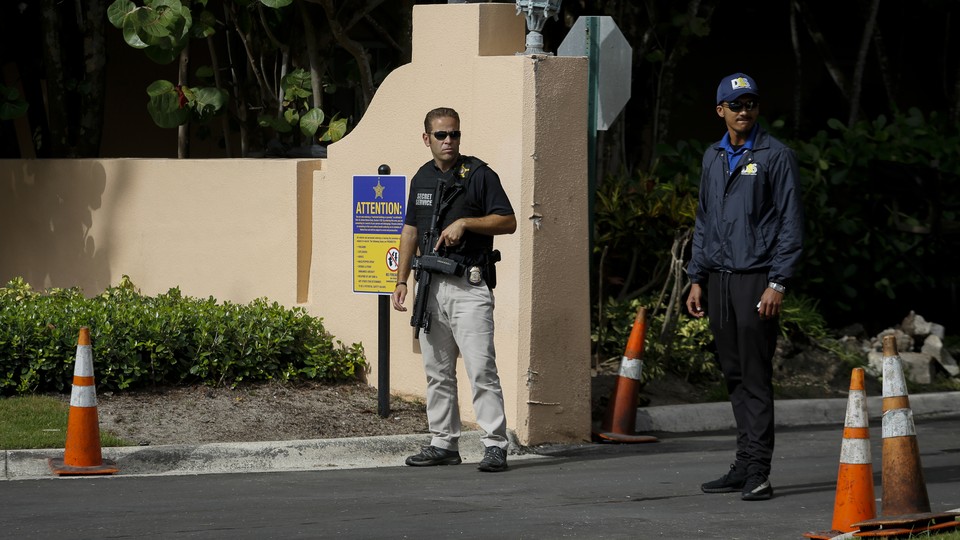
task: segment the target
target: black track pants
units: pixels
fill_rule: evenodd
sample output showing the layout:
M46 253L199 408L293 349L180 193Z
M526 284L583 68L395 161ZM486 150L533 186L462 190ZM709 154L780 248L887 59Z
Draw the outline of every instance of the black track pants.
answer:
M711 273L708 280L707 309L710 326L716 342L721 369L725 378L737 426L737 447L736 460L750 469L769 475L775 439L774 432L774 405L772 379L772 364L779 328L779 318L760 320L757 305L767 285L766 273L743 274Z

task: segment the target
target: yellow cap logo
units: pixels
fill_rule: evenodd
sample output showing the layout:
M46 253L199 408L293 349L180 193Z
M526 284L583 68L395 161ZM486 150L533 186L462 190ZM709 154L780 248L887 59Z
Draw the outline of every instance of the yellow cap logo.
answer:
M739 77L731 80L732 89L736 90L739 89L751 89L750 81L743 77Z

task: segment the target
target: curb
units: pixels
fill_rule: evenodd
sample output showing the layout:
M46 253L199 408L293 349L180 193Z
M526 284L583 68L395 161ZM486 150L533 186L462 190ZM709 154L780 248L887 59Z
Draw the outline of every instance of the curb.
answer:
M639 408L637 414L637 432L649 432L687 433L736 429L730 402L714 402L710 403ZM837 425L843 425L848 400L844 398L827 399L809 399L775 400L775 427L791 427ZM960 415L960 392L947 392L910 395L909 402L915 418L933 418ZM882 397L869 397L867 401L869 419L879 421L882 416Z
M102 449L103 458L115 461L121 472L115 476L156 476L334 470L402 466L406 456L416 453L430 442L430 434L413 434L371 437L235 443L213 443L198 445L167 445L132 447L107 447ZM63 456L63 449L4 450L4 474L0 480L57 478L50 469L48 459ZM480 440L481 431L463 432L460 452L465 465L477 464L483 458L484 448ZM537 458L542 456L530 455L511 455L510 460ZM514 433L510 433L512 448L518 448Z
M405 456L415 453L430 441L429 433L372 437L191 445L168 445L133 447L108 447L102 449L103 458L115 461L120 469L118 476L155 476L296 471L311 471L402 466ZM732 430L735 426L729 402L710 403L639 408L637 412L636 432L690 433ZM775 401L776 427L843 425L848 400L844 398ZM3 473L0 480L11 480L57 478L50 469L48 459L63 456L64 449L3 450ZM914 418L929 419L960 415L960 392L910 395L910 403ZM479 431L462 432L460 452L466 466L478 463L484 454ZM511 439L511 460L543 459L549 456L532 453L520 446L514 433L509 431ZM877 423L881 417L882 397L874 397L867 400L869 420Z

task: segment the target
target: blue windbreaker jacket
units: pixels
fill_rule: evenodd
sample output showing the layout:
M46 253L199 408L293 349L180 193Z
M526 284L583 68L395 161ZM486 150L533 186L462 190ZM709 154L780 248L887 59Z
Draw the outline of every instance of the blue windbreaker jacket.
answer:
M803 214L796 155L792 150L758 126L752 150L747 150L733 171L729 170L726 151L719 142L706 150L703 158L702 171L691 258L687 271L693 283L705 282L709 272L722 271L737 273L767 272L768 280L786 285L793 276L802 251L803 227Z

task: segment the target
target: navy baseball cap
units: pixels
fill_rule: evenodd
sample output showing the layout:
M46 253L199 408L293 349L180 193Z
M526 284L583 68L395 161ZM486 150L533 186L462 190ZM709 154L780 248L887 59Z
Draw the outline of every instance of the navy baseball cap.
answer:
M759 93L758 88L754 80L749 76L743 73L736 73L723 78L717 88L717 104L724 102L729 102L742 95L751 94L759 97Z

